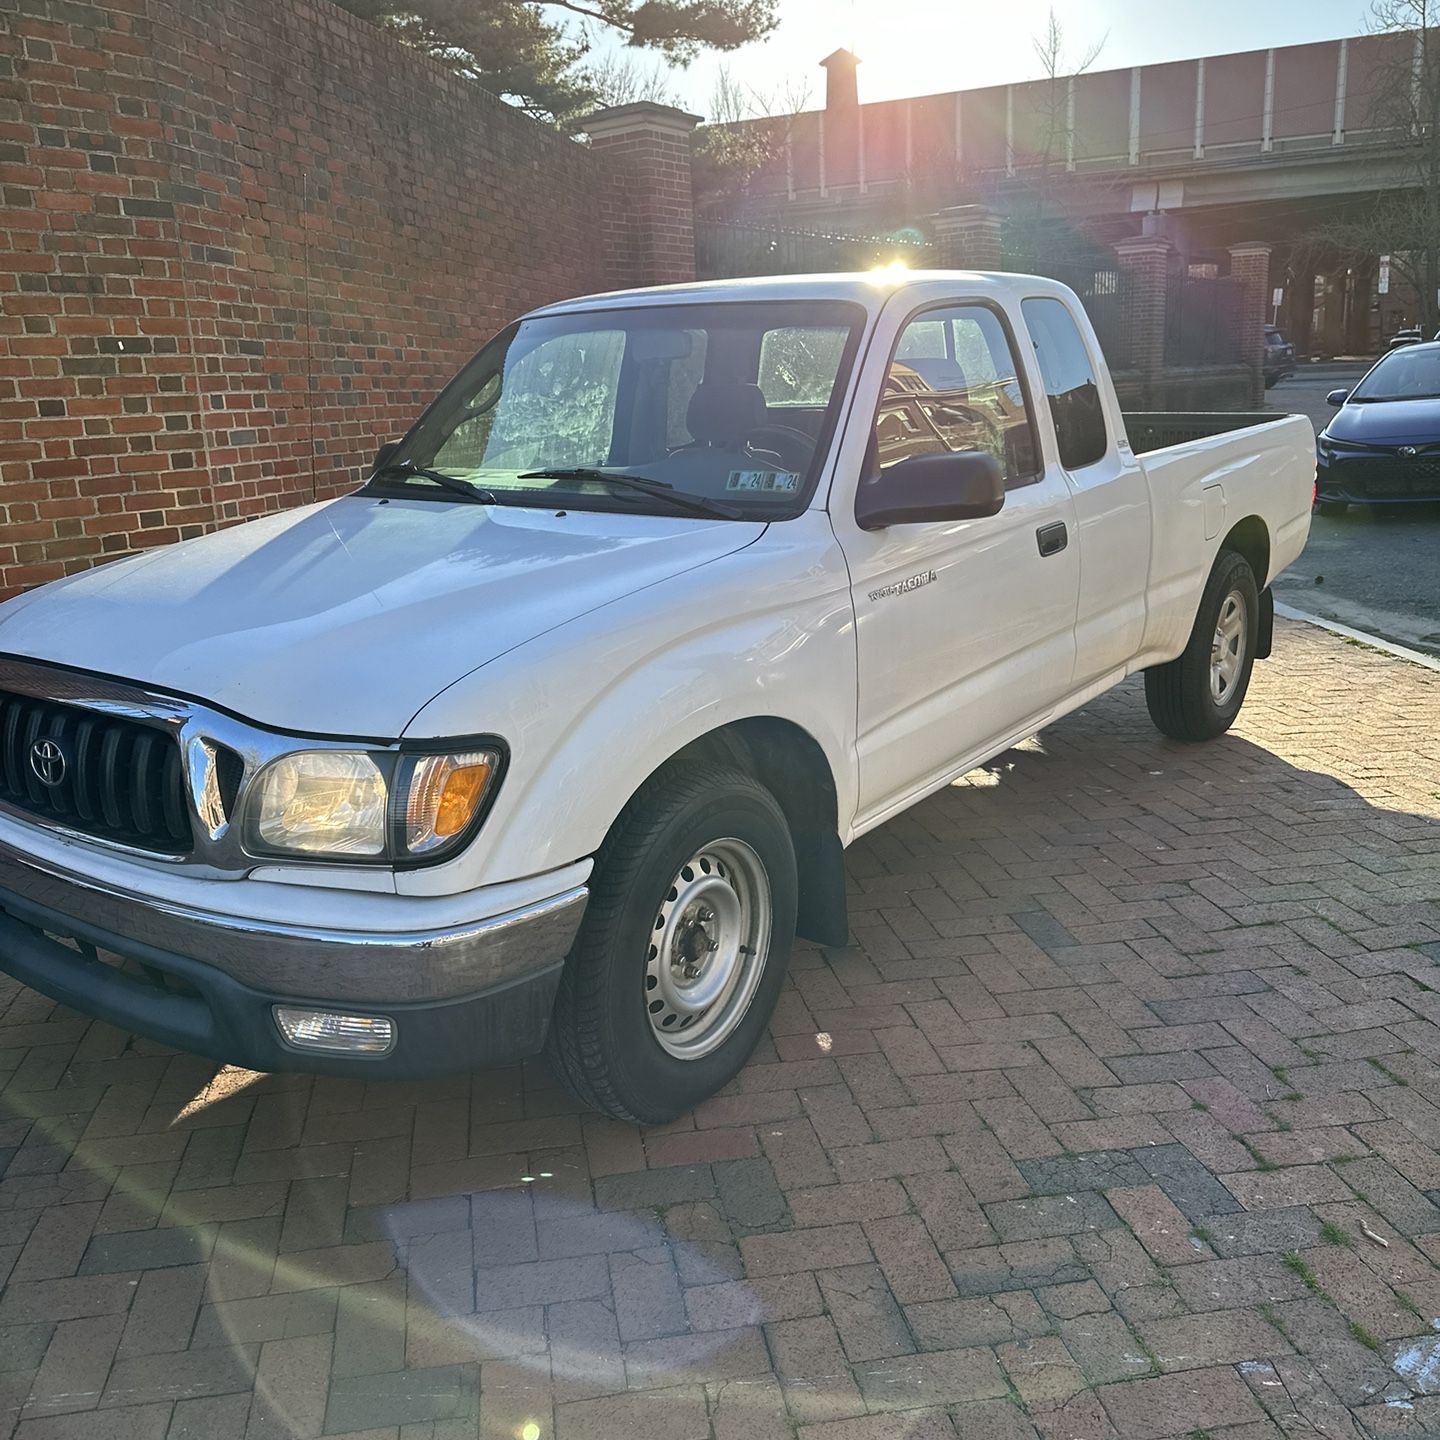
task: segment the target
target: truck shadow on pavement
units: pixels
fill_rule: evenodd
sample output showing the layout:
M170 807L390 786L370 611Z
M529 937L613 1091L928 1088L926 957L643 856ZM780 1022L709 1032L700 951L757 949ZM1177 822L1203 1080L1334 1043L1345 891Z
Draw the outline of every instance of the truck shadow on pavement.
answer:
M670 1126L638 1129L580 1112L537 1065L411 1085L252 1075L138 1041L7 985L0 1048L5 1063L0 1402L9 1421L46 1419L78 1437L113 1407L132 1410L126 1435L368 1435L579 1440L768 1437L1179 1437L1198 1432L1422 1435L1440 1428L1440 1117L1440 677L1289 624L1276 659L1260 670L1236 733L1201 747L1156 736L1131 682L852 846L852 946L799 948L769 1035L732 1086Z

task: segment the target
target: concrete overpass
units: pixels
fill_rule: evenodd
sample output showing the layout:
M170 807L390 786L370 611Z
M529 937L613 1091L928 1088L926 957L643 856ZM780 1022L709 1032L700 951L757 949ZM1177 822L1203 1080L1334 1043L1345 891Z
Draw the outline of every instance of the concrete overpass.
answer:
M749 123L769 128L770 158L725 210L733 218L872 234L908 227L926 228L929 217L952 206L978 203L1012 216L1043 186L1047 213L1100 245L1142 233L1164 235L1193 273L1223 272L1230 244L1260 240L1272 245L1272 284L1286 292L1277 316L1304 349L1314 349L1365 351L1402 321L1406 296L1375 296L1375 259L1320 274L1294 252L1294 241L1326 219L1373 204L1376 195L1406 184L1404 153L1377 117L1387 78L1418 62L1418 41L1411 35L1368 35L1327 42L1231 54L877 103L859 103L859 59L844 49L828 57L825 109Z

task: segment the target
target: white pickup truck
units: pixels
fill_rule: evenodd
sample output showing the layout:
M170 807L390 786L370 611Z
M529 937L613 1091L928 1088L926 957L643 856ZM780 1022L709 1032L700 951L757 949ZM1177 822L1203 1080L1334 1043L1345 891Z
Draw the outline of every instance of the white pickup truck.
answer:
M1232 723L1271 637L1270 583L1306 543L1315 470L1313 428L1295 416L1122 416L1093 331L1069 289L1031 276L932 272L730 281L576 299L532 313L489 342L353 494L133 557L45 587L0 606L0 967L55 1000L134 1032L250 1068L413 1078L545 1053L578 1098L611 1114L653 1123L675 1116L731 1079L761 1036L782 984L792 937L847 943L844 848L856 838L1138 670L1159 729L1183 741L1216 737Z

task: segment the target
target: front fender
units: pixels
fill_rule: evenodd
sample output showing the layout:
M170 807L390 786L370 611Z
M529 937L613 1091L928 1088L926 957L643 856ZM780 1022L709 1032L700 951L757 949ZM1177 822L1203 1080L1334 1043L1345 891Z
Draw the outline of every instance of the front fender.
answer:
M820 745L834 776L841 838L847 840L856 802L854 745L856 660L848 573L824 513L811 512L769 529L755 544L582 616L484 666L433 699L407 728L407 739L492 732L506 739L512 755L500 793L478 837L463 855L445 865L397 875L404 893L452 893L551 869L595 852L630 797L665 761L692 742L727 724L757 716L786 720L807 732Z

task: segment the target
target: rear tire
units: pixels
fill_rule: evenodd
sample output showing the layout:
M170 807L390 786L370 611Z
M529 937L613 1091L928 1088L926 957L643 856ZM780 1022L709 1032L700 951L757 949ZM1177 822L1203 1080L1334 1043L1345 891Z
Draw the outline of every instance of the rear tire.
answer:
M1257 649L1259 611L1258 584L1248 562L1236 552L1222 549L1207 582L1189 641L1179 658L1145 671L1145 694L1151 718L1161 732L1178 740L1197 741L1215 738L1231 727L1244 701Z
M721 1088L739 1071L765 1030L783 981L796 923L797 885L795 856L785 816L769 791L740 769L704 763L667 768L645 785L623 812L598 853L586 916L562 977L544 1053L557 1077L580 1102L622 1120L651 1124L672 1120Z

